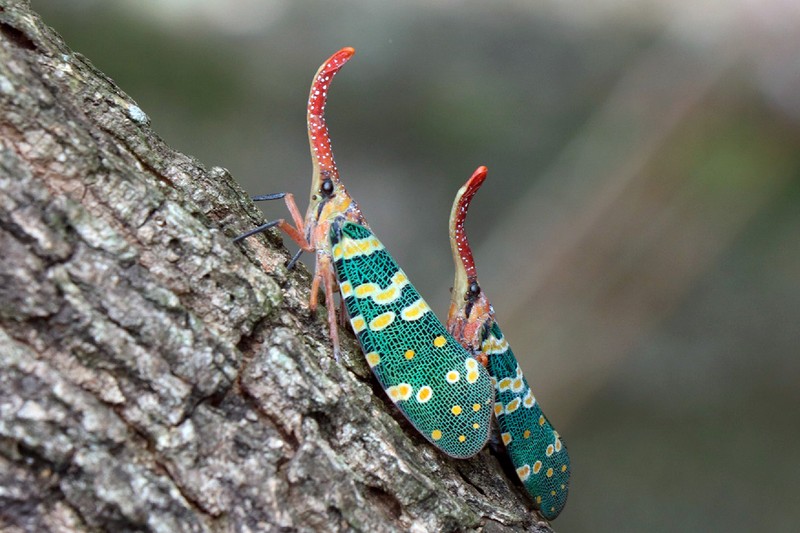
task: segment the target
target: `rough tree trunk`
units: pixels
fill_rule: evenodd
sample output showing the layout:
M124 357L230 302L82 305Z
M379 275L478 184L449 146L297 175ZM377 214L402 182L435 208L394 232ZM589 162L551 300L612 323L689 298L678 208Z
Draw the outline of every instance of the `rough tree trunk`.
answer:
M276 233L235 246L230 238L262 220L259 212L225 169L205 167L166 146L148 126L148 119L134 102L84 58L70 50L24 1L1 0L0 11L0 528L4 531L228 531L451 530L502 531L547 530L487 449L470 461L449 460L421 439L392 407L373 380L352 337L343 332L344 362L333 362L322 313L308 313L309 275L302 267L290 273L283 267L287 257Z

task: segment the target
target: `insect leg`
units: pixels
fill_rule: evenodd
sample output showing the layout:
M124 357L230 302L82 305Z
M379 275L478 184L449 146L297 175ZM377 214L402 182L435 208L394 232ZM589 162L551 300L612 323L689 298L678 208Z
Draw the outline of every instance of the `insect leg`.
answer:
M328 310L328 320L334 352L334 357L338 363L340 354L338 332L336 310L333 293L335 284L333 268L329 260L324 263L322 272L323 278L326 301L326 306Z
M303 219L291 193L275 193L271 194L253 197L253 201L271 200L283 198L294 222L294 226L286 222L284 218L271 221L234 238L232 242L237 242L255 234L259 233L276 226L286 233L291 239L297 243L300 249L291 259L287 264L287 268L291 269L296 263L302 252L314 250L305 235L305 227Z
M251 197L252 202L266 201L284 198L288 193L282 192L280 193L274 193L263 195L259 195Z

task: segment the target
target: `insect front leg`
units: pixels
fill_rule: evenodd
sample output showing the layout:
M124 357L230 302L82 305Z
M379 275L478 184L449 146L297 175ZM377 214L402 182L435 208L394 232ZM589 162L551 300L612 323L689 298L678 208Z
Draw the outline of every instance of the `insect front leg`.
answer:
M338 363L340 354L336 308L333 295L336 285L333 268L329 257L325 256L323 260L318 259L317 268L321 277L323 282L326 301L326 306L328 313L328 322L331 340L333 345L334 357Z
M280 193L283 198L293 220L295 226L291 226L282 219L279 221L278 226L293 240L297 243L300 248L297 252L286 265L287 269L291 270L296 264L303 252L310 252L314 250L313 245L307 240L304 220L297 206L292 193ZM317 307L315 302L313 308ZM316 295L316 290L312 294Z
M293 267L302 252L309 252L315 250L307 238L304 221L296 204L293 194L289 193L272 193L274 194L262 195L253 197L253 201L263 201L279 199L283 198L292 218L294 225L290 224L283 218L268 222L234 238L232 242L237 242L255 234L263 232L273 227L278 227L300 247L300 251L287 263L287 268Z
M311 293L309 300L309 309L312 311L316 310L320 288L324 291L328 316L328 325L335 358L338 362L340 353L336 309L333 293L337 286L334 275L333 267L331 263L330 257L323 253L318 253L317 257L315 274L312 282Z

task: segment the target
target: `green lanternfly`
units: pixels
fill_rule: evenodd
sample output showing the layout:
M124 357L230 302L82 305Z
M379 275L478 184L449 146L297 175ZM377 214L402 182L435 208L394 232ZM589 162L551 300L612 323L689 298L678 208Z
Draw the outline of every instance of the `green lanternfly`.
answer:
M329 58L320 68L314 78L309 97L307 119L313 166L312 188L306 216L302 218L291 194L280 193L253 198L258 201L284 198L295 226L282 219L269 222L237 238L238 240L272 227L278 226L301 247L292 264L303 251L316 252L316 266L309 307L316 308L319 289L324 289L328 311L329 327L335 355L340 355L333 295L337 282L352 325L370 366L387 394L424 437L447 454L459 458L469 457L480 451L488 439L495 393L488 372L473 356L451 337L370 229L356 202L350 197L341 181L334 161L324 114L328 88L333 77L355 52L352 48L344 48Z
M566 505L570 476L570 463L566 448L560 436L544 415L495 319L494 310L479 284L472 254L464 229L464 223L471 200L485 179L487 171L486 167L479 167L457 194L450 215L449 232L452 252L456 268L447 327L450 333L479 360L488 368L496 390L496 402L493 408L500 428L501 436L519 478L546 519L555 519Z

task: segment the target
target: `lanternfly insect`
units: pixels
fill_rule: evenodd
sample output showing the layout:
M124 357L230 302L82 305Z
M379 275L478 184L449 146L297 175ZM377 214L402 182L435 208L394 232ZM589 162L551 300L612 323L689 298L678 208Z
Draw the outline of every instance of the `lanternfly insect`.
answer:
M487 167L479 167L457 194L451 211L449 227L451 247L455 264L455 276L447 326L450 333L479 360L487 366L496 390L494 409L503 442L520 479L546 519L555 519L565 506L569 489L570 463L566 448L560 436L544 415L495 319L494 310L479 284L472 254L464 229L464 223L471 200L486 178Z
M389 396L425 438L450 456L461 458L469 457L480 451L488 439L494 395L489 373L473 356L451 337L370 229L358 206L342 184L334 161L324 114L328 88L333 77L355 52L352 48L344 48L329 58L319 69L312 84L308 106L308 131L314 169L309 207L303 220L291 194L281 193L254 198L260 200L284 198L295 226L282 219L270 222L241 236L236 241L277 225L300 246L300 252L291 260L292 265L302 251L316 251L316 267L309 306L315 309L320 285L325 291L330 332L335 354L338 359L339 347L333 299L336 279L353 328L365 354L368 364Z

